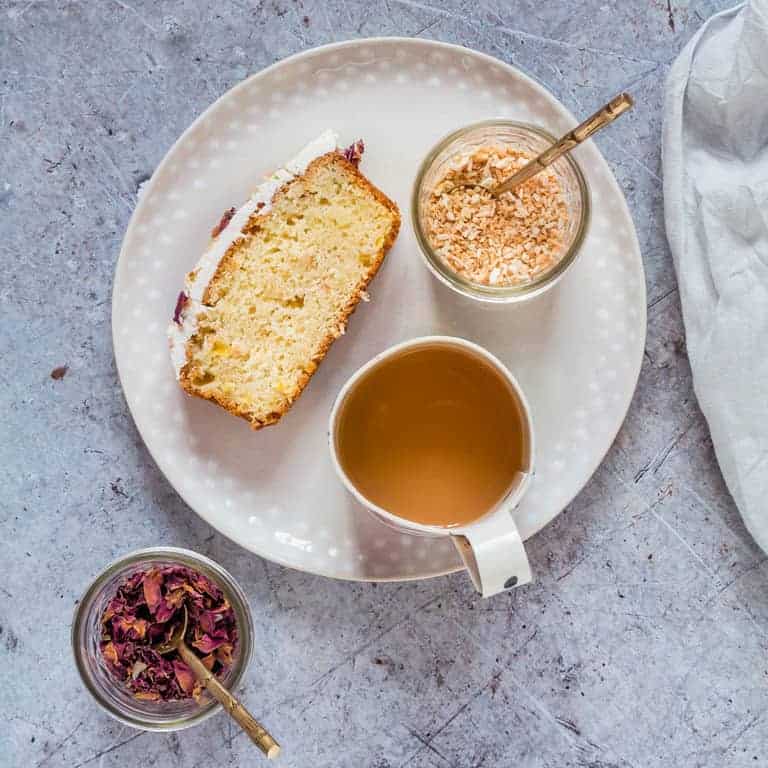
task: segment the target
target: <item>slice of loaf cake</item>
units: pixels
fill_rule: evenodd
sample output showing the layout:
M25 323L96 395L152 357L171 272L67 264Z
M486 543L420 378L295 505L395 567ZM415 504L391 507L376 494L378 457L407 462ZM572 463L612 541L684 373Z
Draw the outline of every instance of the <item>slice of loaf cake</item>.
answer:
M344 332L347 321L398 234L400 222L398 207L361 174L357 167L363 147L360 141L343 151L338 150L336 133L327 130L287 165L268 178L239 210L230 209L213 231L213 240L195 269L188 274L169 329L172 358L180 385L189 393L214 402L258 428L277 422L301 393L333 341Z

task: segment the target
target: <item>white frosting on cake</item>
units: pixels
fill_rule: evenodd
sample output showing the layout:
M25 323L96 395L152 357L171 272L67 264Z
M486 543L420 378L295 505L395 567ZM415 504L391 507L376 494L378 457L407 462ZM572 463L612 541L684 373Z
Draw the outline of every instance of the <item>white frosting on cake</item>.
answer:
M242 230L255 212L264 213L269 210L274 194L285 184L304 172L311 162L321 156L337 149L338 135L335 131L328 129L307 145L292 159L269 177L258 187L247 202L237 210L227 225L213 240L193 271L188 274L185 283L186 301L180 312L180 324L172 320L168 329L172 362L178 379L186 360L186 343L196 333L199 314L206 309L202 302L205 290L215 274L220 262L232 244L242 236Z

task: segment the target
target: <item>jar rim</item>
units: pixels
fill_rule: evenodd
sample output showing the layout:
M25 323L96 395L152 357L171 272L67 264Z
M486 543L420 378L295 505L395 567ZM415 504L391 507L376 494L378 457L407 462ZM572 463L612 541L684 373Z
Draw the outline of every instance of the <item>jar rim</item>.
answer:
M433 146L420 165L414 181L411 198L411 216L413 229L425 263L435 277L454 291L474 299L487 302L508 303L530 298L543 292L554 285L575 261L585 238L591 216L591 203L589 187L581 167L570 152L557 159L566 162L575 178L581 204L581 213L576 233L567 250L554 266L534 279L520 285L504 286L493 286L474 283L464 278L445 264L432 247L421 226L419 200L424 178L438 156L452 143L473 131L485 128L506 127L522 130L553 143L558 139L542 127L525 122L505 119L490 119L469 124L446 135Z
M235 688L242 680L250 662L253 650L253 619L246 595L238 583L230 573L214 560L191 550L175 547L150 547L129 552L111 563L97 575L83 593L75 608L71 630L71 644L76 666L82 682L99 706L115 719L131 727L152 731L172 731L186 728L206 720L221 709L221 705L212 698L189 713L167 719L145 719L133 711L129 712L104 696L90 671L90 665L85 657L83 638L87 636L89 630L86 624L89 620L92 603L102 589L111 579L130 566L153 561L175 563L200 571L212 580L223 591L230 602L236 615L239 649L236 662L226 682L227 688Z

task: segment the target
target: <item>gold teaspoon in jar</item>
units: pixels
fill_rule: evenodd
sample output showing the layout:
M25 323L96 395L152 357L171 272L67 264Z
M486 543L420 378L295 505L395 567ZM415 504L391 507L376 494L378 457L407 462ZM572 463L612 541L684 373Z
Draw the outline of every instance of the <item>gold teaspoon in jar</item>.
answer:
M184 640L188 623L188 614L186 606L182 606L182 621L176 625L170 638L165 642L153 647L158 654L165 655L175 651L190 668L198 681L204 685L207 691L219 701L229 716L233 718L269 759L277 757L281 748L274 739L248 711L217 679L205 666L200 659L189 647Z
M476 187L481 186L496 197L515 188L540 172L594 134L611 123L635 104L632 98L628 93L621 93L596 112L570 131L507 179L489 188L478 184L458 184L452 188L463 187Z

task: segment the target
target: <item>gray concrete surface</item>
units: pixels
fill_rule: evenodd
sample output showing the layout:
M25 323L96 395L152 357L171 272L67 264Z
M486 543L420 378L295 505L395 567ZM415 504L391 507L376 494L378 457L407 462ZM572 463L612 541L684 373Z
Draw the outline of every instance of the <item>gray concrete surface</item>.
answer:
M283 766L460 767L720 768L768 765L768 571L765 556L751 541L722 482L692 387L672 266L663 233L660 152L661 87L667 67L685 41L719 3L674 0L458 1L447 2L307 0L189 2L0 0L0 398L0 766L257 766L255 751L222 715L189 732L166 736L130 731L102 715L81 686L70 657L69 630L72 608L82 589L104 564L130 548L162 543L190 546L224 563L246 587L259 625L255 661L241 694L285 744ZM629 417L605 463L571 507L531 542L537 583L485 603L475 598L462 575L407 585L351 585L291 572L251 556L210 530L181 501L156 469L133 426L116 377L110 341L110 295L114 265L138 189L182 130L215 98L250 73L288 54L329 41L381 34L425 36L473 46L515 64L542 81L575 112L584 113L624 87L636 94L638 108L598 141L628 195L648 271L649 327L645 364ZM58 381L50 373L60 365L69 369Z

